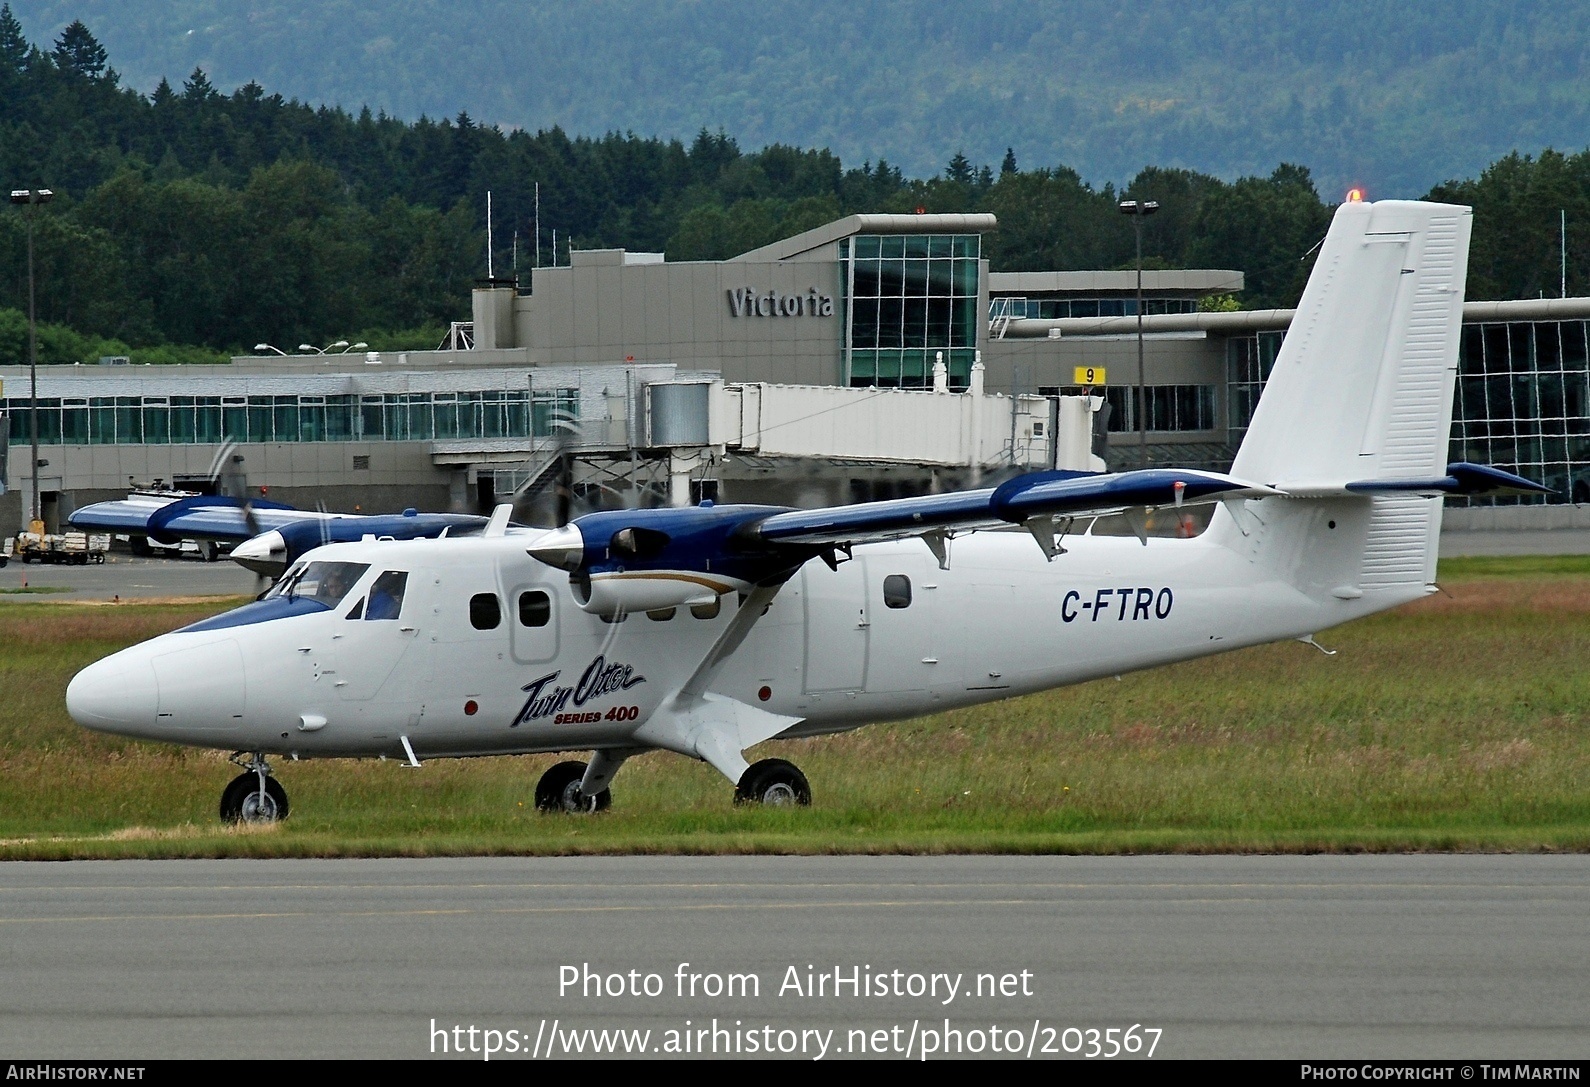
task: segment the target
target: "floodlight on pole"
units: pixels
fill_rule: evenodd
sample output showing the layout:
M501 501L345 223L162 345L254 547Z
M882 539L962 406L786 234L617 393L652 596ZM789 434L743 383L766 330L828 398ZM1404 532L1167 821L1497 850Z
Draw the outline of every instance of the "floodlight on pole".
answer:
M261 354L268 352L273 352L278 355L286 357L287 353L271 344L262 342L255 345L254 349L256 353Z
M34 256L34 222L38 206L49 203L54 197L53 191L48 189L15 189L10 191L11 204L26 206L29 344L32 510L30 530L43 531L36 522L42 521L39 482L37 356Z
M1144 353L1142 265L1142 239L1143 219L1159 210L1159 203L1152 201L1122 200L1118 206L1120 212L1132 217L1134 226L1136 263L1136 297L1138 376L1137 416L1140 441L1139 467L1147 467L1146 437L1147 408Z
M350 347L349 341L339 340L318 348L312 344L306 343L299 344L297 348L298 352L320 355L324 355L340 347L345 349Z

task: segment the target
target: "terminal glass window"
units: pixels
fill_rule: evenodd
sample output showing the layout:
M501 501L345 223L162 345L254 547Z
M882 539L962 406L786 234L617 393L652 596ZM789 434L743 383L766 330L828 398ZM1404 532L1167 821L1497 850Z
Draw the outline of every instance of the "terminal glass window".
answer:
M1549 501L1578 503L1590 501L1590 365L1585 321L1563 321L1465 325L1460 351L1450 459L1489 464L1546 484L1558 493L1553 496L1528 496L1450 501L1480 504L1507 504Z
M1448 504L1511 504L1544 502L1590 502L1590 357L1584 320L1468 324L1463 326L1448 459L1492 465L1546 484L1558 492L1552 496L1506 496L1490 498L1448 498ZM1234 447L1245 433L1284 336L1279 331L1233 338L1227 343L1231 440Z
M373 441L421 441L458 438L544 438L579 421L579 389L569 388L531 390L527 388L453 392L421 392L357 395L153 396L38 398L40 444L219 444L228 439L239 442L270 443ZM25 445L31 440L32 412L28 397L0 399L0 410L11 413L10 442Z
M1264 385L1273 369L1285 332L1274 331L1234 337L1227 342L1228 423L1231 443L1235 447L1246 432Z
M988 315L992 321L1002 318L1048 320L1081 317L1137 316L1136 295L1128 297L1056 298L1032 298L1024 296L1001 296L990 298ZM1197 302L1193 299L1163 298L1145 298L1143 308L1144 315L1191 313L1197 311Z
M1150 432L1213 431L1217 425L1216 405L1217 395L1215 385L1157 385L1144 387L1141 400L1137 386L1110 386L1103 390L1109 410L1107 428L1110 433L1134 433L1139 431L1140 405L1146 403L1145 429ZM1079 385L1040 389L1045 394L1083 395Z
M942 357L952 388L967 387L977 345L980 235L858 235L840 244L846 306L846 362L848 383L853 386L930 387L934 363Z
M62 400L62 444L89 444L89 413L87 400L80 398L68 398Z

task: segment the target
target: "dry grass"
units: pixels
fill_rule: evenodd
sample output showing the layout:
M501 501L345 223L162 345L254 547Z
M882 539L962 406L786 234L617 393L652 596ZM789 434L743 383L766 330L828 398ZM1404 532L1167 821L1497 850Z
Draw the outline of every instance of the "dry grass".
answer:
M0 857L565 853L596 852L1186 851L1590 848L1590 670L1590 560L1487 562L1480 568L1442 570L1449 593L1320 636L1338 657L1287 643L831 738L769 744L757 752L792 758L812 778L817 804L801 812L736 810L715 771L665 753L636 758L619 775L612 812L586 820L538 816L531 805L534 783L550 756L434 762L417 772L378 762L301 763L281 768L295 811L286 826L263 833L226 832L214 818L219 790L235 771L218 754L122 741L81 731L66 718L60 696L73 670L105 653L217 609L170 604L98 609L0 603Z

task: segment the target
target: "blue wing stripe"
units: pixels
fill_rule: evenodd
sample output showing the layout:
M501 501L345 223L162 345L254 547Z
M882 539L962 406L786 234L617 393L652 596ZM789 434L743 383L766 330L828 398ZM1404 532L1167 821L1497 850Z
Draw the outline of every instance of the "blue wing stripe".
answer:
M965 492L880 501L849 506L794 511L774 515L760 522L754 531L757 536L770 543L811 542L815 539L837 540L884 531L921 532L943 527L969 527L974 523L997 524L1000 520L991 513L990 501L995 490L989 488Z

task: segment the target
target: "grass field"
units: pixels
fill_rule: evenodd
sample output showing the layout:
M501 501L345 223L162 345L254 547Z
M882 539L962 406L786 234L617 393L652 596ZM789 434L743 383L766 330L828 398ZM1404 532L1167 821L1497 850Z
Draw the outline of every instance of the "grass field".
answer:
M539 816L532 808L533 785L551 756L432 762L416 772L389 762L278 763L295 812L283 826L225 830L215 817L219 791L236 772L220 754L124 741L83 731L66 717L62 692L77 667L125 645L220 609L223 604L96 606L0 602L0 858L383 855L644 852L1085 852L1451 850L1582 850L1590 848L1590 558L1458 560L1441 565L1442 595L1319 635L1336 657L1290 642L978 708L816 740L765 744L752 757L776 754L796 761L813 781L814 807L800 811L735 809L726 783L707 766L658 752L627 763L614 785L614 809L596 817Z

